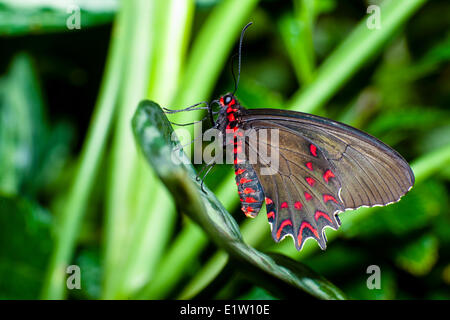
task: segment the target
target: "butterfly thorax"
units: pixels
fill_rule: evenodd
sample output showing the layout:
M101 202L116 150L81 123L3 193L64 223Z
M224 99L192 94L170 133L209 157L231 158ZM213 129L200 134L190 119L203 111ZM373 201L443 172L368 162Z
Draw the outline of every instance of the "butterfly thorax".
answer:
M242 107L235 96L229 93L222 96L219 100L220 109L216 124L216 128L221 131L225 138L229 134L237 135L237 130L242 129L240 126L240 117L245 114L246 108ZM224 147L227 143L225 140Z

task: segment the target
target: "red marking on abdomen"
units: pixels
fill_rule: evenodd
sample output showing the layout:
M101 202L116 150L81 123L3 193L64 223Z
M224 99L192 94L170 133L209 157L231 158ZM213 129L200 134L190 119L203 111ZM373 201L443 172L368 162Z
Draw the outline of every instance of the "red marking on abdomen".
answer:
M242 151L242 147L240 146L238 146L234 148L234 152L235 154L243 152Z
M246 194L255 193L256 191L254 189L250 188L245 188L244 190L244 194Z
M307 162L306 165L306 166L309 170L313 171L313 167L311 162Z
M244 202L249 203L253 203L258 202L255 198L251 197L246 197L244 201Z
M308 228L317 238L319 238L317 230L308 223L309 222L303 221L300 228L298 235L298 243L301 244L302 242L302 233L304 228Z
M323 176L324 180L328 183L330 178L336 177L335 176L332 171L328 169L324 174Z
M309 177L306 178L307 183L311 186L314 186L315 182L315 180L313 178Z
M283 202L282 204L281 202L281 208L288 208L288 206L287 202Z
M322 217L326 219L330 222L333 223L330 217L325 213L318 210L315 212L315 216L314 216L316 221L318 221L320 217Z
M250 206L246 207L242 207L241 209L247 217L254 217L250 214L255 210L251 207Z
M273 202L270 198L265 197L265 201L267 205L270 204L274 203Z
M242 178L241 178L239 183L242 184L247 183L253 181L252 179Z
M271 212L267 213L267 218L273 218L274 216L274 211L269 211Z
M302 204L302 203L298 201L294 203L294 208L298 210L301 210L303 205Z
M284 220L281 224L277 232L277 239L279 239L281 235L281 233L284 227L288 226L286 225L291 225L292 227L292 222L289 220Z
M312 199L312 195L307 192L304 192L305 198L307 201L311 200Z
M333 196L326 194L323 195L324 202L333 201L336 203L338 203L338 202Z
M234 172L236 173L234 174L239 175L245 172L247 170L243 169L239 169Z
M310 145L310 150L311 154L315 157L317 157L317 147L315 145L311 144Z

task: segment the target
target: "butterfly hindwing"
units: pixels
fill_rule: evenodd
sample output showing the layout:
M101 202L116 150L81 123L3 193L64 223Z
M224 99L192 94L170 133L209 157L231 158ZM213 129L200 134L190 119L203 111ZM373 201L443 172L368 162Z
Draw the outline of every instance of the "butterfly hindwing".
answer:
M257 132L257 142L246 141L248 155L256 154L258 161L252 165L262 187L265 196L269 221L272 227L272 236L277 243L287 235L293 236L298 251L302 248L304 241L310 237L314 238L324 250L326 246L324 227L330 227L337 230L340 224L337 216L338 212L363 206L385 205L399 200L411 187L414 181L414 176L408 164L398 153L380 141L358 130L324 118L295 112L267 109L253 109L241 118L244 129ZM269 150L268 155L279 154L279 163L278 168L270 170L272 174L263 174L262 170L271 166L270 157L260 151L265 145ZM258 135L264 129L276 129L278 133L278 140L273 142L270 134Z
M288 131L280 130L278 141L271 141L271 135L259 135L257 141L258 146L268 146L269 154L278 154L278 168L275 168L275 174L264 174L262 169L266 169L271 165L269 157L260 156L258 162L253 164L256 173L264 191L269 221L272 227L272 236L277 242L288 235L293 237L297 250L301 249L306 239L310 237L316 239L323 250L326 246L326 241L323 231L325 227L338 228L338 223L334 213L343 210L343 204L339 198L340 182L332 173L330 165L320 150L316 149L308 140ZM254 141L248 141L249 155L253 152L259 153Z

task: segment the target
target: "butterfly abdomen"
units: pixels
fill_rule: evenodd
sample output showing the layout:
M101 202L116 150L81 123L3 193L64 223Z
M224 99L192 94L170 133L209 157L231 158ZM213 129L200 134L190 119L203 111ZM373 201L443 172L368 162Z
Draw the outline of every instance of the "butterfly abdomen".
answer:
M257 176L255 172L250 164L240 163L235 165L235 172L236 182L241 203L241 208L247 217L255 218L261 209L264 198L263 190Z

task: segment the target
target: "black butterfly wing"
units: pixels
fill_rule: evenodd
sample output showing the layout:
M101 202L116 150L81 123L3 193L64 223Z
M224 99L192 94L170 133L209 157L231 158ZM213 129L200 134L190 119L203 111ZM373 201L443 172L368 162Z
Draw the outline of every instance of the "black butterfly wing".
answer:
M341 211L366 206L386 205L399 200L414 184L414 176L407 162L394 150L377 139L361 131L341 123L317 116L296 112L272 109L250 109L241 118L242 127L258 132L262 129L279 129L279 139L277 143L266 137L258 137L259 146L266 144L272 152L279 152L279 170L272 175L261 174L261 169L269 166L270 159L262 160L253 165L269 203L267 208L272 228L272 235L276 242L288 234L293 237L299 251L307 237L315 238L323 250L326 241L322 230L327 226L337 230L339 225L336 214ZM247 143L250 151L256 153L260 157L258 146Z

